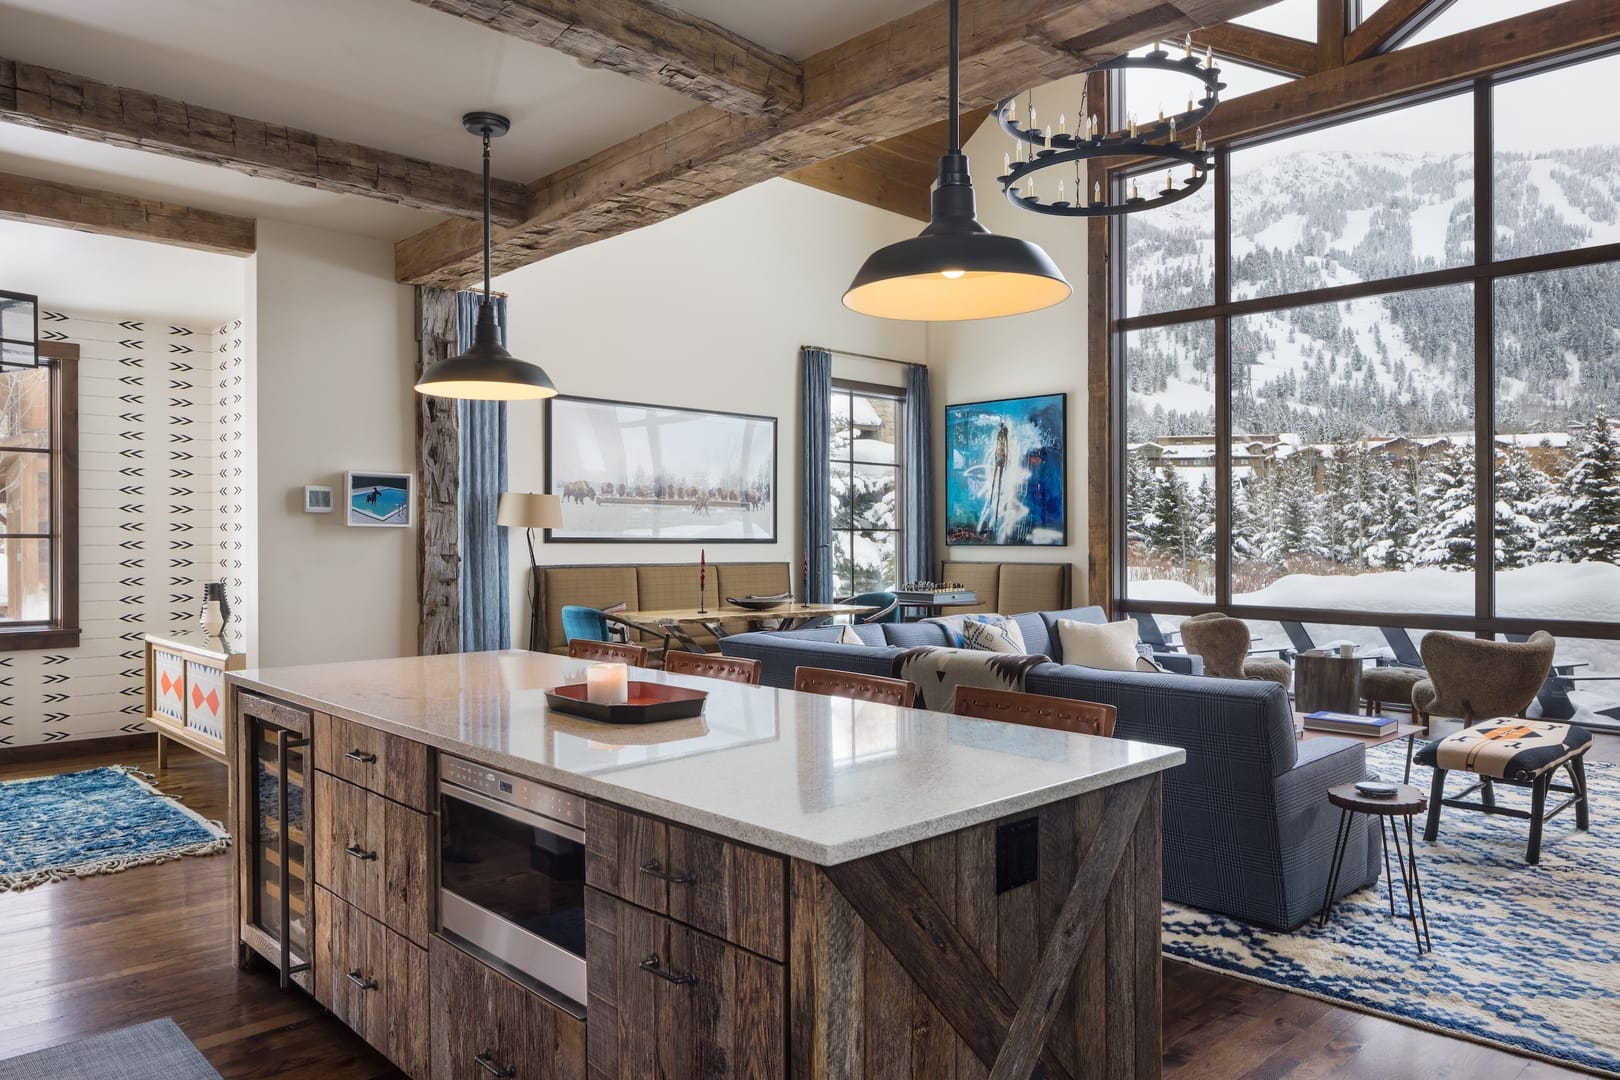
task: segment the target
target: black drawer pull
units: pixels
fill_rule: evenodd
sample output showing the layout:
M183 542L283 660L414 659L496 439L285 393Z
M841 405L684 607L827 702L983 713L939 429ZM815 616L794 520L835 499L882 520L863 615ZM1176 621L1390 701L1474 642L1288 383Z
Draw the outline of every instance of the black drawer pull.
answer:
M479 1067L492 1076L502 1078L511 1078L516 1076L516 1068L508 1066L504 1067L498 1064L489 1050L477 1055L474 1060Z
M650 974L669 982L679 985L684 985L696 983L698 978L689 973L676 973L667 971L661 967L660 957L655 953L650 955L640 963L639 967Z
M363 977L359 968L346 973L346 978L353 984L363 991L375 990L378 986L377 980L369 979Z
M689 872L669 872L664 870L660 861L654 858L639 866L640 872L672 884L685 885L692 885L697 883L697 877Z
M351 844L345 848L346 853L352 857L362 861L371 861L377 859L377 851L368 851L355 844Z
M377 759L374 753L365 752L357 748L348 752L344 755L347 759L364 764L371 764L375 763Z

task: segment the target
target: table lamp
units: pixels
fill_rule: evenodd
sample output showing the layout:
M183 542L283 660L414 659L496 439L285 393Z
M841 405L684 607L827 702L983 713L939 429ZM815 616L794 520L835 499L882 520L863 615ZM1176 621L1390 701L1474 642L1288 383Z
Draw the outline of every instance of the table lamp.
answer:
M539 528L557 528L562 526L561 497L554 494L525 492L503 492L499 498L496 525L525 529L531 566L528 584L530 619L528 646L530 650L535 649L539 638L539 594L537 584L537 562L532 530Z

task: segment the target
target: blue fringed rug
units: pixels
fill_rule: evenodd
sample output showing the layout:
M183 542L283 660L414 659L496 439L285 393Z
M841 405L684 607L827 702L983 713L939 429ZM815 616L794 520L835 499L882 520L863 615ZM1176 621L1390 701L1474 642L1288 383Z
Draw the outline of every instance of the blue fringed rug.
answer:
M231 842L225 830L156 790L127 767L113 766L78 772L0 783L0 893L30 888L50 881L108 873L185 856L214 854L226 850Z
M1608 1076L1620 1076L1620 865L1620 776L1613 765L1588 762L1592 830L1577 832L1572 808L1547 824L1539 867L1523 863L1528 823L1446 807L1435 844L1421 841L1422 818L1417 818L1419 868L1434 951L1417 958L1409 922L1391 917L1382 881L1339 902L1327 927L1318 931L1314 921L1292 933L1271 932L1204 911L1165 904L1164 953L1179 960L1430 1029ZM1389 778L1401 775L1405 744L1370 749L1369 768ZM1528 792L1499 786L1499 801L1528 806ZM1413 782L1426 790L1430 771L1416 768ZM1449 781L1459 791L1467 777L1454 775ZM1397 874L1397 911L1405 911Z

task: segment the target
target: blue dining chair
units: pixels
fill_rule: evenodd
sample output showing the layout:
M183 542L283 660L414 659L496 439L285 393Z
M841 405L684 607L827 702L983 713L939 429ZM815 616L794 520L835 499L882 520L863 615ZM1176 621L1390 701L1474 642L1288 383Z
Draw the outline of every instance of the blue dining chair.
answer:
M881 623L896 623L900 621L898 599L892 591L877 591L857 594L839 602L862 606L870 606L879 609L870 613L854 616L853 621L860 624Z
M602 611L582 605L563 605L561 612L561 616L565 640L575 640L610 641L607 619Z

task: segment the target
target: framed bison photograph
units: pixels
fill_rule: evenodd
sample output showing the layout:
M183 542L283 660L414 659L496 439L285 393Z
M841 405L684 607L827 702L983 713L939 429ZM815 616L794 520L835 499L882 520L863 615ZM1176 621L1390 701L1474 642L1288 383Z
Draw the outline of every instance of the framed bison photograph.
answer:
M562 497L564 525L546 533L548 541L584 542L771 543L777 539L777 423L776 418L657 405L563 396L546 401L547 490Z

